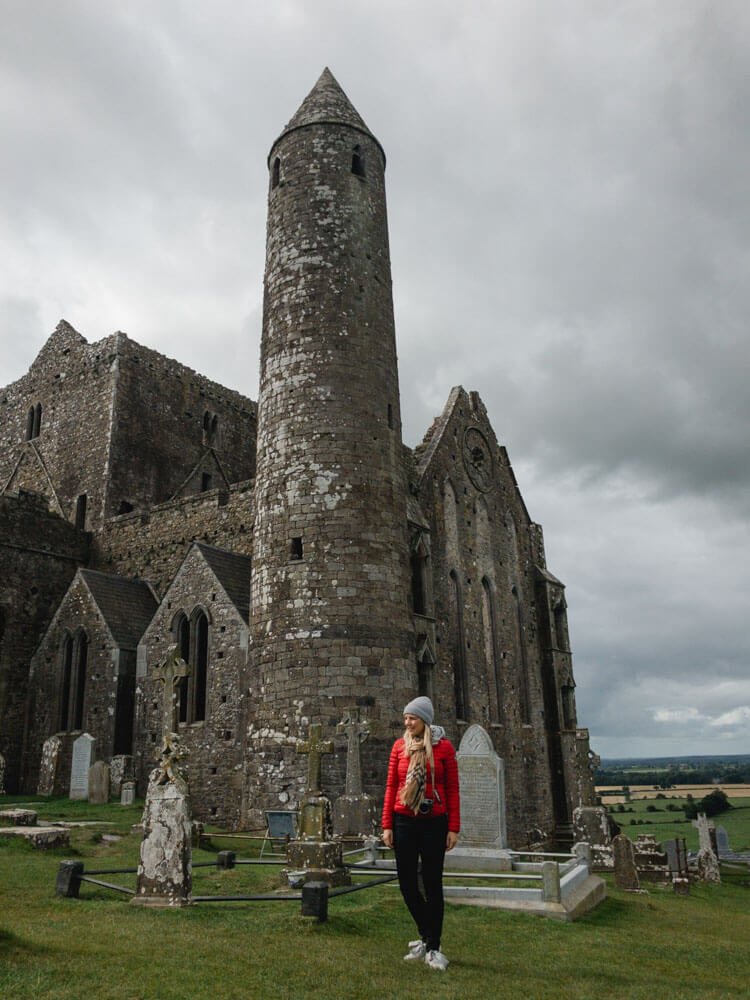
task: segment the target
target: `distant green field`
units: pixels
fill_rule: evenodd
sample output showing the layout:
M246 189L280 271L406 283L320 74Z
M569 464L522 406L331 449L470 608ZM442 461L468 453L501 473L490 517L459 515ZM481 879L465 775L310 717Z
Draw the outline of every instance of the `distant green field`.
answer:
M641 833L653 834L658 842L680 836L686 839L688 849L698 850L698 831L686 817L682 809L685 799L648 799L623 803L627 812L618 812L616 805L608 807L609 814L621 827L623 832L633 840ZM728 833L730 846L737 851L750 851L750 798L730 798L732 809L713 818L714 824L724 826ZM679 811L667 811L667 804L679 805ZM648 811L648 806L656 807L656 812Z

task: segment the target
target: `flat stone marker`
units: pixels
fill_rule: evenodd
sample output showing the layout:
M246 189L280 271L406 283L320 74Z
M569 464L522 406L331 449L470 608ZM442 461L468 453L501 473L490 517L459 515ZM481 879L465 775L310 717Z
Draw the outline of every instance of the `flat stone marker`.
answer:
M89 733L84 733L73 742L69 799L75 800L85 800L88 795L88 781L89 771L94 761L96 740Z
M461 801L461 827L460 846L490 849L502 849L506 847L505 793L504 786L504 763L495 751L488 733L481 726L474 724L467 729L460 743L457 755Z
M43 796L52 796L54 792L58 763L62 742L58 736L54 735L43 742L41 760L37 790L37 794Z
M89 770L88 781L88 799L90 803L97 804L105 804L109 801L110 793L110 766L103 761L98 761L93 764Z

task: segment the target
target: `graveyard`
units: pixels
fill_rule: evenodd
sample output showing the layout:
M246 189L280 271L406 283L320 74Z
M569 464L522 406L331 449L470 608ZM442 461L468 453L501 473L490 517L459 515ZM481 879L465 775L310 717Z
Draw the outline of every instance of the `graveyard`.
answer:
M332 899L325 924L302 916L297 902L210 903L158 910L131 906L122 894L84 882L78 900L55 896L55 880L61 860L75 859L92 869L136 868L142 835L131 830L142 819L144 802L94 804L84 799L0 797L0 809L30 808L38 812L40 822L69 822L70 846L39 850L23 840L0 838L0 878L3 906L0 922L0 995L6 1000L73 1000L94 995L99 1000L166 1000L213 995L224 998L388 998L427 989L436 998L509 995L528 998L645 997L726 998L746 989L746 942L750 934L748 887L725 880L719 886L695 883L685 898L655 884L636 894L617 889L613 876L606 873L607 899L573 924L499 910L447 903L444 948L452 962L444 977L400 961L411 926L395 885L384 885ZM220 869L215 864L218 850L235 850L238 857L258 854L262 842L220 838L208 827L209 842L193 850L193 893L203 895L273 893L278 890L278 869L253 866ZM135 888L135 874L103 876ZM697 831L688 824L684 832L690 848L697 848ZM729 836L736 847L748 846L750 839L733 830ZM736 799L736 817L744 817L747 802Z

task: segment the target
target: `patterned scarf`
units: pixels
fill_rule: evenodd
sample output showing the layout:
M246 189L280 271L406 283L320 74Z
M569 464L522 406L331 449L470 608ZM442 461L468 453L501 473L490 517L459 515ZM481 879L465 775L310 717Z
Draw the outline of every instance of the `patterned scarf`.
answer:
M425 797L426 773L426 766L428 759L432 770L434 770L431 735L429 727L425 727L423 736L418 739L411 736L407 731L404 735L404 745L405 753L410 759L404 787L400 794L401 803L417 815L420 807Z

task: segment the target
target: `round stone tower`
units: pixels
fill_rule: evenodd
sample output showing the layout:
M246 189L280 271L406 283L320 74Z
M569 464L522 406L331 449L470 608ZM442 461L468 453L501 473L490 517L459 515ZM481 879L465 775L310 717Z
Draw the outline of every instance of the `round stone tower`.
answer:
M333 735L348 706L360 705L373 733L362 754L366 785L384 779L386 763L384 747L393 737L403 703L415 694L417 678L409 600L410 579L406 511L407 484L403 457L384 180L385 154L327 68L270 151L266 264L258 419L249 666L247 690L246 815L298 798L307 764L293 750L310 722L322 723L324 737ZM328 795L344 789L342 761L323 775Z

